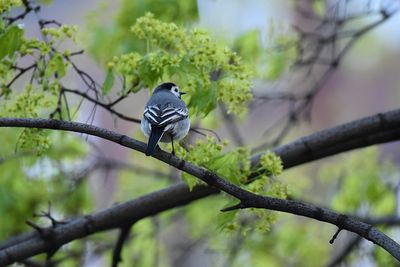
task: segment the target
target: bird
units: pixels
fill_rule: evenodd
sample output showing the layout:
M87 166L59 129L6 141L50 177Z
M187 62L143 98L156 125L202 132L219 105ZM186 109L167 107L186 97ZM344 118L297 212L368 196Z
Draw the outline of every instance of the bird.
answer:
M158 142L172 142L172 154L175 155L174 146L174 140L180 140L186 136L190 128L189 113L187 106L181 97L186 92L181 92L179 87L175 83L169 82L165 82L156 87L152 95L145 106L141 123L141 129L144 135L148 137L148 142L145 154L147 156L153 155L156 149Z

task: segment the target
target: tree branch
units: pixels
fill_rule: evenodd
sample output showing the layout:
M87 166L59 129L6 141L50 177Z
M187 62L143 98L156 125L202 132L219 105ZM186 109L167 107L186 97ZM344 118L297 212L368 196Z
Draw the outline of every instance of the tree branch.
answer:
M301 118L310 119L310 115L312 110L316 95L321 91L332 76L337 70L345 56L349 53L356 43L360 42L364 36L372 31L396 15L399 11L398 5L393 6L388 2L379 6L369 6L361 11L350 11L346 1L333 1L322 17L311 11L309 1L296 1L295 9L301 17L312 20L314 23L306 23L303 27L293 26L299 37L298 41L294 43L297 51L297 56L291 70L298 74L300 70L304 71L304 76L292 75L295 80L290 83L282 83L285 84L292 84L298 81L299 85L294 95L290 90L282 89L288 93L280 94L271 93L268 89L266 94L259 94L255 96L255 100L261 100L259 104L274 100L284 101L287 102L285 115L278 119L266 130L264 135L271 139L253 149L257 151L262 151L267 148L276 146L299 121ZM293 44L277 46L278 50L286 51L293 48ZM281 129L274 135L265 133L277 129L277 125ZM311 82L303 88L299 84L304 84L303 79ZM360 23L363 18L367 18L364 23ZM306 30L302 30L306 26L312 29ZM315 75L316 79L315 81L311 78ZM305 4L306 9L302 6Z
M117 267L120 262L122 262L121 252L124 244L129 235L132 225L133 224L129 224L129 225L121 227L119 235L117 241L113 250L112 256L112 260L111 267Z
M219 189L239 199L245 207L263 208L295 214L334 224L340 228L356 233L384 248L396 258L400 260L400 246L388 237L370 225L359 221L349 216L341 215L330 210L297 201L278 199L256 195L242 189L224 180L207 170L203 169L163 151L159 151L153 156L162 161L197 177L216 188L202 187L195 188L193 192L189 192L186 186L182 183L115 206L106 210L72 220L66 224L53 228L54 233L51 244L61 245L96 232L119 227L129 221L135 221L158 213L209 195L217 193ZM287 168L352 149L374 144L398 140L400 136L400 109L372 116L304 137L287 145L277 148L273 151L281 156L285 167ZM146 144L123 135L94 126L80 123L42 119L0 118L0 127L26 127L64 130L88 134L100 137L144 153ZM28 234L23 238L0 245L0 265L6 265L50 250L49 243L34 233ZM259 159L259 155L252 158L252 165L257 166Z
M346 242L344 245L341 245L339 250L329 261L326 266L327 267L333 267L337 266L344 261L347 257L358 245L362 240L362 237L355 235L357 236L351 236ZM372 225L389 226L399 225L400 223L400 218L397 216L382 216L384 217L369 218L371 217L362 218L361 220L367 223Z
M400 109L383 113L379 113L375 115L356 120L342 125L315 133L271 150L281 157L285 168L288 168L319 159L354 149L368 146L376 144L399 140L400 136ZM257 165L262 154L252 157L252 166Z
M112 108L116 103L117 103L124 98L121 97L117 99L120 100L117 102L115 101L110 104L106 104L90 96L87 93L79 91L80 90L71 89L63 87L60 92L66 92L75 94L80 96L96 105L98 105L103 108L110 112L112 114L124 120L136 123L140 123L142 121L139 119L133 118L125 115L119 112Z
M60 245L65 244L79 238L81 238L97 232L120 227L130 221L140 220L140 219L151 216L163 211L187 204L195 199L199 199L210 194L210 188L204 186L195 188L191 193L185 184L179 183L168 188L160 190L127 202L116 205L108 209L74 219L65 224L53 228L54 233L52 241ZM0 245L0 266L4 266L30 257L45 252L51 248L47 242L41 238L35 231L31 233L26 234L14 241ZM213 188L214 193L219 191Z

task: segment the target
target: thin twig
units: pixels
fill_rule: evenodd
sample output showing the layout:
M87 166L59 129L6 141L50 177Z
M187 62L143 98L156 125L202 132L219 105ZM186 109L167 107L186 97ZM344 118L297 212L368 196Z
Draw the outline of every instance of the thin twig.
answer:
M129 236L130 231L132 226L132 224L127 225L129 226L125 226L121 227L116 244L115 244L112 255L112 260L111 267L117 267L120 262L122 262L122 259L121 254L123 246L126 240Z

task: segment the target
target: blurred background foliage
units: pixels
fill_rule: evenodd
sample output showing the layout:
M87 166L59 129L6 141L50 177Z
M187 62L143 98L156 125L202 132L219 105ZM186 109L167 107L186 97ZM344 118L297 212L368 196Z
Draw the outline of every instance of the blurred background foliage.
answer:
M97 97L104 99L115 96L136 97L143 103L140 93L165 80L174 80L190 93L186 99L191 112L192 124L215 129L223 118L220 111L221 105L243 122L249 119L249 108L253 103L254 83L274 83L285 78L299 55L297 33L281 22L269 22L266 36L257 28L243 32L229 40L199 26L198 1L134 0L104 1L87 14L85 26L79 28L73 25L51 25L41 30L36 37L31 37L29 26L8 25L5 18L21 13L21 1L0 1L0 9L3 13L0 23L0 86L1 90L0 115L16 117L53 117L63 119L84 120L95 111L82 108L80 101L65 103L60 92L64 86L81 86L70 76L75 67L70 55L82 45L104 72L99 79ZM34 215L47 210L51 202L51 215L60 220L71 218L166 187L181 180L180 174L166 166L135 152L121 152L117 161L111 161L111 165L120 167L116 173L109 167L100 168L98 163L101 146L84 136L61 132L26 129L1 129L2 145L0 151L0 239L4 240L29 229L24 222L30 220L42 225L49 224L48 219ZM135 224L123 250L121 266L325 266L343 240L339 238L337 247L327 243L336 230L331 226L293 216L258 210L220 213L221 208L233 204L234 200L227 196L213 196L141 221ZM213 170L227 179L251 191L275 197L301 199L331 207L336 210L365 217L391 215L396 211L396 191L398 172L391 160L381 158L379 149L373 148L346 154L320 164L281 173L283 164L272 154L266 154L262 167L268 170L271 176L260 177L256 182L246 186L247 177L251 173L250 164L251 148L238 146L234 141L210 137L191 140L187 150L177 147L177 154L190 161ZM109 266L116 232L95 234L87 239L72 242L55 255L61 266ZM375 256L370 261L379 266L397 266L392 258L379 248L368 246L362 252ZM14 83L13 78L20 70L15 65L29 67L29 61L36 64L31 74L22 82ZM326 12L325 1L312 1L312 11L321 16ZM106 187L104 192L111 200L102 206L95 192L97 187ZM199 184L199 180L184 174L183 179L191 187ZM356 251L349 258L353 264L363 263ZM50 5L58 5L57 1L38 1ZM254 132L252 127L248 126L247 132ZM133 111L130 106L126 114ZM52 19L57 19L57 12Z
M165 22L172 22L182 26L191 26L198 19L197 2L194 0L183 1L151 0L137 1L123 0L120 3L120 7L115 17L110 21L105 24L102 16L97 15L105 13L110 10L112 3L105 2L88 15L89 52L100 62L106 63L111 60L114 56L135 51L143 53L146 52L146 45L135 36L131 34L130 29L133 24L135 24L137 19L149 12L153 14L158 19Z

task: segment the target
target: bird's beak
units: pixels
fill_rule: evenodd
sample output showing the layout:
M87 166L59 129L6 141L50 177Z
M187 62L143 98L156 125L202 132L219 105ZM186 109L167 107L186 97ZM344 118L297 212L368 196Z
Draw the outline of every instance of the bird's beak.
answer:
M181 96L188 93L184 92L180 92L180 94Z

